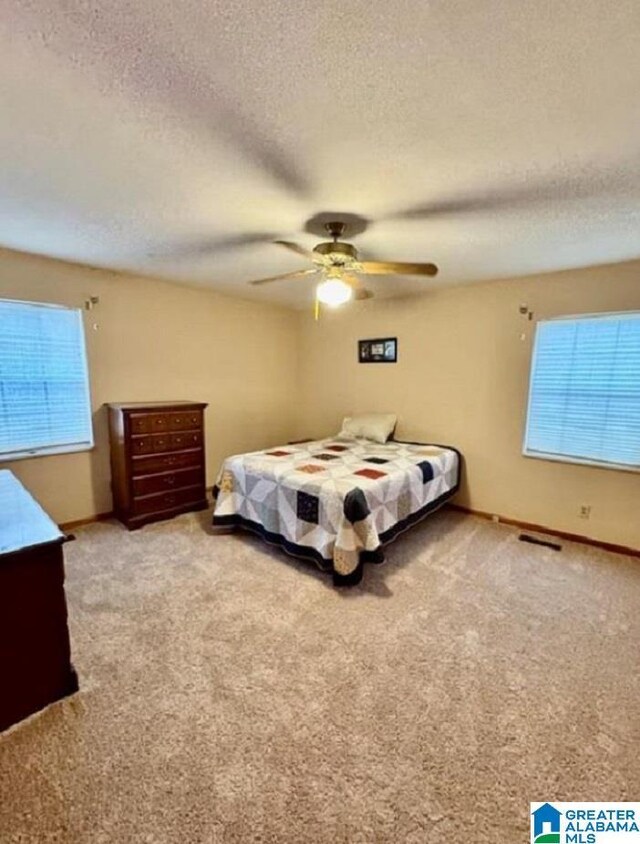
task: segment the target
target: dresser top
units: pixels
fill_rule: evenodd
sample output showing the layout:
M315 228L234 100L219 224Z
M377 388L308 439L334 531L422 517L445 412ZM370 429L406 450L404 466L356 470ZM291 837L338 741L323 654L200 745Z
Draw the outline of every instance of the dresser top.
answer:
M108 403L107 407L117 410L131 410L138 411L158 409L167 410L173 408L196 407L203 408L207 407L207 403L180 400L182 401L135 402L125 403Z
M61 541L65 536L42 508L9 470L0 470L0 554L13 553L35 545Z

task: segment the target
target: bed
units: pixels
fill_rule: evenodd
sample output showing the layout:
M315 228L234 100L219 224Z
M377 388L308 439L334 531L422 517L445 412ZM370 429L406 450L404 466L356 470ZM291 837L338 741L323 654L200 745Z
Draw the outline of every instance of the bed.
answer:
M461 460L459 452L450 446L391 441L381 444L358 438L348 440L337 438L305 442L229 457L224 463L214 489L216 501L213 517L214 528L246 528L293 555L312 560L322 569L333 573L335 584L346 585L360 582L364 562L383 562L382 548L402 532L442 505L457 492L460 480Z

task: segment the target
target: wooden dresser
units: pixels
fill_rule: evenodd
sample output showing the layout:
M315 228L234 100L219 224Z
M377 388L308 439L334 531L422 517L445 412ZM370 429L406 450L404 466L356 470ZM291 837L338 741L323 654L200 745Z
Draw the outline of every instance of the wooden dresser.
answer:
M64 580L63 543L71 537L65 536L9 470L1 470L0 478L0 731L54 702L78 690L78 680L71 662Z
M192 402L162 402L152 403L108 404L111 449L112 487L115 515L131 530L147 523L172 517L180 513L204 509L208 506L205 487L204 412L207 404Z

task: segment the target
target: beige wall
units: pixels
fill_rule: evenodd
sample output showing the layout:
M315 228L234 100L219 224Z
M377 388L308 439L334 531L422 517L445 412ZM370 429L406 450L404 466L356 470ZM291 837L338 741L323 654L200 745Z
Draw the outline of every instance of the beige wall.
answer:
M556 315L640 308L640 262L434 291L419 298L362 302L328 314L315 324L309 311L299 313L225 297L204 290L138 277L110 273L0 250L0 296L80 306L90 295L100 296L100 305L85 317L97 446L92 452L28 459L8 464L59 522L81 519L111 509L105 403L109 401L188 399L209 401L206 420L208 483L212 483L221 460L228 454L283 442L292 436L322 436L338 430L343 415L368 411L392 411L399 415L397 437L451 443L464 452L467 476L459 501L474 508L640 549L640 474L524 458L521 449L534 324L518 313L519 304L529 305L537 319ZM399 336L399 362L395 365L358 365L357 338ZM578 510L583 503L592 506L591 520L579 519Z
M231 453L255 449L286 440L292 432L292 403L295 393L296 369L296 320L293 311L229 298L204 290L144 278L110 273L0 250L0 297L50 302L80 307L88 296L100 296L100 305L85 315L85 322L95 423L96 448L90 452L33 458L0 465L14 471L57 521L64 522L111 510L108 434L103 403L113 401L195 400L208 402L206 432L208 484L212 484L222 457Z
M298 435L325 435L338 430L342 416L359 412L396 412L399 417L397 437L454 444L466 458L466 479L459 503L481 510L640 549L640 474L526 458L521 455L534 324L519 314L519 304L529 305L537 319L564 314L640 309L640 261L516 280L507 280L442 290L407 300L365 301L326 315L317 325L307 313L299 315L301 360ZM396 335L399 339L399 362L395 365L363 365L357 363L357 339ZM584 503L593 507L589 521L578 517L578 509Z

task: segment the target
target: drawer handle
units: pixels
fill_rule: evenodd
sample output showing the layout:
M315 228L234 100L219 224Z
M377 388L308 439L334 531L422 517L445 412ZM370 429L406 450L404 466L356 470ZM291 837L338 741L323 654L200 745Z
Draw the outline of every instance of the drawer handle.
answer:
M176 417L175 420L176 423L179 424L183 421L181 419L180 417Z
M166 495L164 498L166 503L170 504L174 503L176 499L176 495Z
M169 457L165 458L164 463L166 465L174 465L176 462L176 458L172 457Z
M175 483L175 476L170 476L164 479L165 484L170 485L176 484Z

